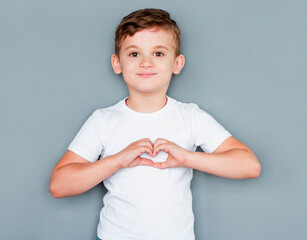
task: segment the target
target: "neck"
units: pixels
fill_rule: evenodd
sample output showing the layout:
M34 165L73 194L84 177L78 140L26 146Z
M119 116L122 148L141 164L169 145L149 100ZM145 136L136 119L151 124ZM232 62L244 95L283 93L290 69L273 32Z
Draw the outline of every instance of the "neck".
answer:
M128 99L126 101L127 106L131 109L137 112L144 113L151 113L157 111L161 109L165 106L167 99L166 95L164 94L161 94L157 95L146 95L148 96L140 95L130 95Z

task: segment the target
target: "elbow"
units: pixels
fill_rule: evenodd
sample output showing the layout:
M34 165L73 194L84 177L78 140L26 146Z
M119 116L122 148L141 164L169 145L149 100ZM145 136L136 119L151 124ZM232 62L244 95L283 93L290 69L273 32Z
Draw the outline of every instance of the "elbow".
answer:
M250 169L249 176L249 178L253 178L254 179L259 177L260 175L261 169L261 165L258 160L257 160Z
M54 198L59 199L57 198L62 198L63 196L62 197L58 189L54 183L50 182L49 187L49 191Z
M253 152L249 151L250 154L248 158L249 160L245 162L249 164L247 165L246 166L248 170L247 173L247 177L245 178L249 178L254 179L259 177L261 172L261 165L257 158Z

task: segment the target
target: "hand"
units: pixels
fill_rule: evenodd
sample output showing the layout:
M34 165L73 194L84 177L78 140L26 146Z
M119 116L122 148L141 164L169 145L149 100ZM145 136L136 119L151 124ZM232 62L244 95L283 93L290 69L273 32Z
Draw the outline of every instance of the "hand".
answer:
M133 142L124 149L115 155L117 155L118 162L119 168L133 167L141 165L149 166L153 166L153 161L150 160L145 158L141 158L140 155L145 152L149 153L148 154L148 155L153 156L153 145L150 139L149 138L146 138Z
M167 139L158 138L155 143L153 148L154 148L153 154L154 158L158 153L161 150L169 154L165 162L155 162L153 166L160 169L164 169L174 167L187 167L187 160L190 153L191 152L187 150L170 141L166 140Z

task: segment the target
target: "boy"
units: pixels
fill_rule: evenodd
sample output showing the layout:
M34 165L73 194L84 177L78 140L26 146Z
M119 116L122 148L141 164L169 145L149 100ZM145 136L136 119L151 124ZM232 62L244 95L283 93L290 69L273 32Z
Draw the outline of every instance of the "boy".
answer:
M163 239L190 240L195 239L193 226L194 222L190 184L194 169L228 178L257 178L260 172L260 165L256 157L249 148L237 140L207 113L192 103L182 103L166 95L172 74L179 74L184 65L185 59L180 53L180 31L167 12L159 9L143 9L134 12L123 18L116 31L115 42L115 53L111 58L113 70L117 74L121 73L129 91L129 96L110 107L96 110L87 120L53 170L50 181L50 191L55 198L71 196L83 193L103 181L108 191L103 200L104 206L100 213L100 219L97 230L97 238L105 240L158 240ZM195 152L196 147L200 145L204 152ZM101 159L96 161L101 154Z

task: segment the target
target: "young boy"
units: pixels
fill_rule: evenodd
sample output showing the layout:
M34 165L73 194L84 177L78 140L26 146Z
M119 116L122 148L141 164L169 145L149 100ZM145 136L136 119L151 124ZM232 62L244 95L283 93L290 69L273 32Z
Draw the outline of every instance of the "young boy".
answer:
M190 240L195 239L193 226L194 222L190 184L194 169L227 178L257 178L260 172L260 165L256 157L249 148L237 140L207 113L192 103L182 103L166 95L172 74L179 74L185 63L184 56L180 54L180 31L167 12L159 9L143 9L134 12L123 18L116 31L115 44L115 52L112 56L111 61L115 74L121 73L129 91L129 96L110 107L96 110L87 120L53 170L50 181L50 191L55 198L77 195L87 191L103 181L108 191L103 200L104 206L101 211L97 232L98 239L109 240ZM205 152L195 152L199 145Z

